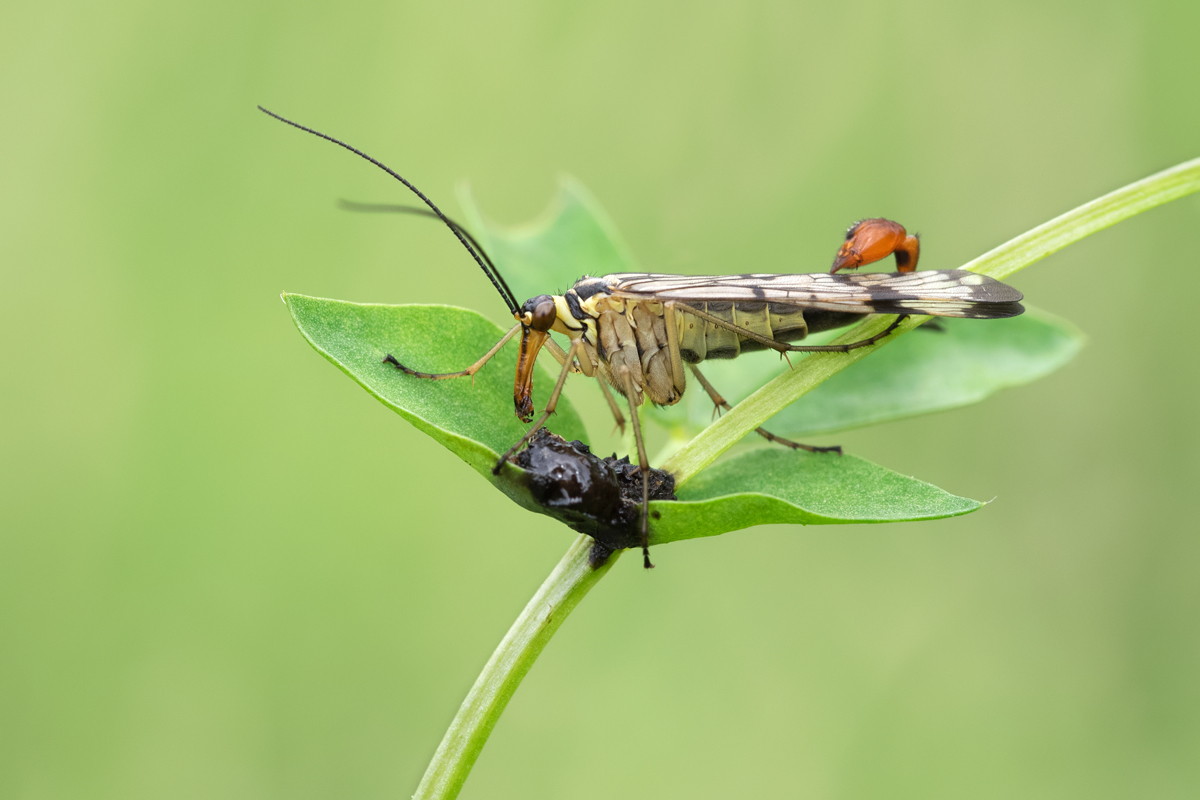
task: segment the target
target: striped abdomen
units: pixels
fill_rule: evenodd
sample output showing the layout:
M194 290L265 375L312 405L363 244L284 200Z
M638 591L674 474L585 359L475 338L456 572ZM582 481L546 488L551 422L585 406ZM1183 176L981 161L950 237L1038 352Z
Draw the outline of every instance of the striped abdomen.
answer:
M843 326L862 318L861 314L834 312L810 309L804 310L790 304L754 302L710 302L695 305L700 309L718 318L779 342L794 342L805 338L809 333ZM677 312L680 326L680 354L682 359L690 363L698 363L707 359L728 359L737 357L740 353L766 349L761 343L741 336L735 332L684 312Z

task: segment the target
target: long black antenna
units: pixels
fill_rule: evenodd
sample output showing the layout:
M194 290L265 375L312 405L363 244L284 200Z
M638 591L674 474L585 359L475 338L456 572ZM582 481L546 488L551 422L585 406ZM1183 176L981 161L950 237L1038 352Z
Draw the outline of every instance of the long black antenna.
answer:
M399 181L415 194L431 209L434 214L446 224L489 278L508 306L511 313L518 314L520 306L515 296L489 258L486 264L464 236L465 230L452 221L424 194L406 179L376 159L353 147L335 138L292 121L266 109L259 104L258 109L264 113L286 124L324 139L342 147L368 161L386 172Z

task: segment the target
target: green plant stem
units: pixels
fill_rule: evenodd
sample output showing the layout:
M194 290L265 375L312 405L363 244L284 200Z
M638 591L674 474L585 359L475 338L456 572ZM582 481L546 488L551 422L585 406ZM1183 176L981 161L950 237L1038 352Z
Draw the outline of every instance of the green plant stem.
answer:
M1116 190L1082 205L1016 237L967 263L961 268L1001 279L1085 237L1142 212L1200 190L1200 157L1182 163Z
M528 603L492 655L462 704L431 761L414 795L414 800L449 800L457 796L498 719L522 680L554 633L582 598L608 570L621 554L613 553L604 566L594 570L588 561L593 539L580 535Z
M1193 159L1131 184L1078 207L1011 240L968 263L962 268L1001 279L1066 246L1133 215L1200 190L1200 159ZM921 324L928 317L915 317L907 320L891 335L874 345L843 353L816 353L808 355L795 367L765 385L707 428L663 464L662 468L675 474L677 487L683 484L749 433L763 424L775 414L837 373ZM861 340L882 331L890 318L868 320L835 340L838 344Z
M571 610L621 555L615 552L604 567L593 570L588 562L592 539L581 535L535 594L502 641L473 686L437 750L415 794L415 800L446 800L457 796L494 725L526 673ZM1129 185L1079 207L1017 237L974 260L963 268L1000 279L1086 236L1143 211L1200 190L1200 159L1194 159ZM925 321L926 317L909 318L890 336L875 345L842 354L811 353L794 368L764 386L702 432L663 465L681 485L773 415L832 376ZM888 319L870 319L834 341L840 343L860 340L885 329Z

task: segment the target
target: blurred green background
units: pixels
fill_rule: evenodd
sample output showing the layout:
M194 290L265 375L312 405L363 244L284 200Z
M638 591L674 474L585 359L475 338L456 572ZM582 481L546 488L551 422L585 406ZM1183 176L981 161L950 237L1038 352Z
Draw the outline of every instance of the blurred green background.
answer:
M0 14L0 328L3 334L0 535L0 798L387 798L408 796L480 666L574 535L546 518L525 513L311 351L292 326L279 291L375 302L449 302L505 319L502 304L449 234L430 223L338 212L335 200L407 201L400 186L350 155L262 116L256 102L354 143L401 171L450 210L464 177L491 216L515 223L548 203L560 170L577 175L605 203L643 267L667 272L824 270L847 224L863 216L890 215L924 234L923 268L950 268L1079 203L1200 153L1200 4L1162 2L951 4L422 2L311 4L117 2L6 4ZM970 517L921 524L757 529L658 549L654 573L625 558L578 609L522 685L467 784L463 797L1182 798L1200 794L1200 543L1192 505L1200 474L1200 370L1190 347L1200 199L1193 196L1124 223L1027 269L1012 280L1032 302L1082 326L1090 347L1061 373L964 410L835 436L848 450L963 495L997 501ZM602 408L582 400L595 435L611 426Z

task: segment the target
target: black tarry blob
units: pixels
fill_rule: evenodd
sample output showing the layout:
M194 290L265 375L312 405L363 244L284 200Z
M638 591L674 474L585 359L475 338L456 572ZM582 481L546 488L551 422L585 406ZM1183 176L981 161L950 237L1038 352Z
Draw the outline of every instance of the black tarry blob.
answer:
M592 454L588 446L577 440L569 442L545 429L540 429L515 459L516 464L526 471L528 486L535 500L574 530L592 537L594 542L590 558L593 567L602 566L614 550L641 546L639 519L642 500L642 481L639 469L626 457L619 459L614 455L602 459ZM675 500L673 475L663 470L650 469L650 500Z

